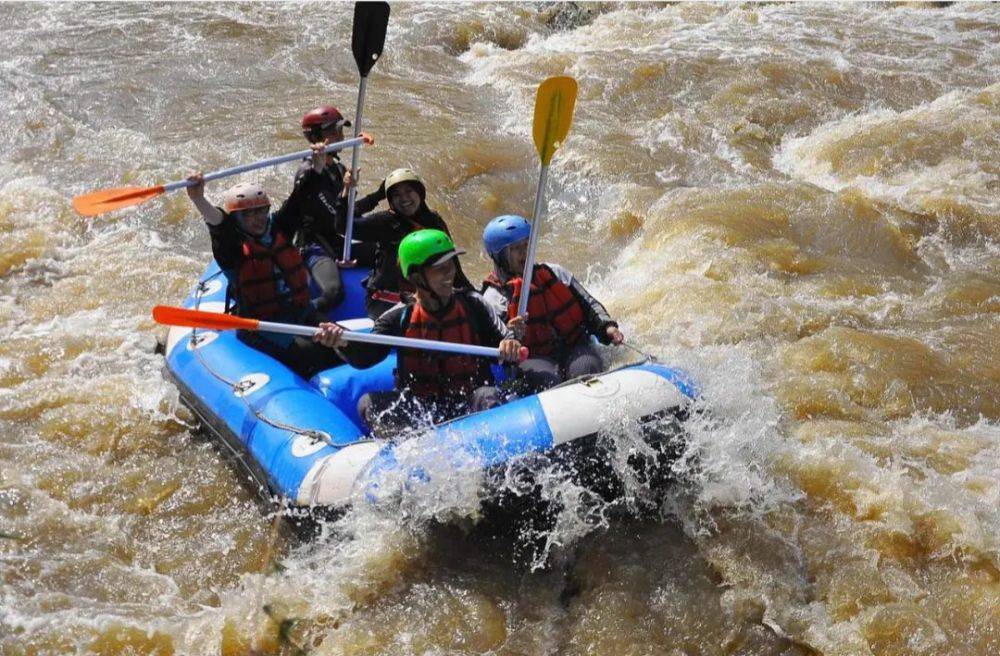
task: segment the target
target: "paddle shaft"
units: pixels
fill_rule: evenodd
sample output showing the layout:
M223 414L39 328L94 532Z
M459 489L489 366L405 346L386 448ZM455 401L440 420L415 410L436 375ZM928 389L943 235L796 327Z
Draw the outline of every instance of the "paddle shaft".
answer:
M312 149L308 149L288 154L265 159L252 163L224 169L204 175L205 182L227 177L241 173L277 165L283 163L312 156ZM364 142L364 138L359 137L356 129L354 138L327 145L324 150L327 154L353 147L356 153ZM163 186L163 191L168 192L192 186L195 184L187 180L180 180Z
M319 328L294 324L269 322L227 314L203 311L186 308L158 305L152 309L152 317L158 323L172 326L213 330L239 330L262 331L313 337L319 332ZM342 332L343 339L347 341L355 341L406 348L423 349L489 357L499 357L499 349L466 344L365 333L352 331ZM528 357L528 350L522 346L519 354L522 360Z
M540 232L543 215L544 192L547 179L548 165L542 164L541 166L533 213L533 217L525 266L522 276L522 286L518 306L517 315L522 316L526 314L535 259L538 236Z
M433 340L400 337L350 331L345 330L341 336L347 342L358 342L389 346L430 350L452 353L496 358L500 359L500 353L498 348L444 342ZM314 336L319 330L315 327L260 321L257 330L264 332L275 332L310 337Z
M357 174L361 149L355 145L352 152L351 170L352 184L348 192L347 223L346 227L342 260L345 264L350 262L351 248L353 229L355 203L357 186ZM367 76L361 76L360 81L358 99L354 123L354 134L356 139L361 131L362 114L367 82Z

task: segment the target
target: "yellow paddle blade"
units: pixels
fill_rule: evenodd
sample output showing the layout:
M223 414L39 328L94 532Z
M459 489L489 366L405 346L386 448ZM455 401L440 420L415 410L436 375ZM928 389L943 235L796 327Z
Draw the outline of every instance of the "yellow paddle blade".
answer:
M143 203L162 194L165 190L163 185L145 188L129 187L103 190L82 195L73 198L72 203L75 210L82 216L96 216L117 209Z
M533 128L534 142L543 166L547 166L568 133L572 120L577 92L577 83L574 78L567 76L556 76L547 79L539 86L536 97Z

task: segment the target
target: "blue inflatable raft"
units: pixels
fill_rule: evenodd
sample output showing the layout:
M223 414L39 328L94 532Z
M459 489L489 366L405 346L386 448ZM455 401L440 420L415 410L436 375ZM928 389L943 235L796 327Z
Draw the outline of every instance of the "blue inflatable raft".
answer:
M425 472L414 472L403 452L426 439L396 444L371 438L357 413L356 402L366 392L394 388L395 353L367 371L343 365L321 372L310 380L303 379L272 358L242 343L233 332L173 327L169 330L165 352L167 372L179 389L182 400L267 495L279 495L293 506L343 508L359 498L372 497L380 476L408 466L407 476L426 476ZM641 363L579 380L483 412L461 417L429 429L451 455L484 468L502 467L531 454L552 452L594 437L609 414L626 412L628 420L641 420L668 415L683 416L696 392L683 373L658 364ZM361 281L368 271L345 268L342 272L347 298L330 316L350 329L365 330L373 325L365 314ZM218 312L225 310L226 278L213 261L183 304L187 308Z

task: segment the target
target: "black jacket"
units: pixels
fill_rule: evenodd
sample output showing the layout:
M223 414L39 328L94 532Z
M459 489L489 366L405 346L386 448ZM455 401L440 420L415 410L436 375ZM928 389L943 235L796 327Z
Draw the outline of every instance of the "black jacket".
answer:
M338 255L343 249L348 201L347 197L342 197L346 168L335 154L332 163L320 174L315 174L310 160L305 161L296 173L292 196L299 196L294 209L301 215L300 228L296 236L296 243L302 246L314 243L336 251L330 255ZM375 210L381 197L378 191L363 197L355 197L355 216Z
M207 224L211 240L213 255L220 268L223 272L229 285L227 292L227 304L230 300L229 295L235 293L240 268L243 263L243 240L249 237L239 229L237 220L231 215L218 208L223 214L223 221L217 225ZM300 228L301 222L300 214L294 210L295 202L291 195L280 208L271 215L271 220L268 231L272 240L279 232L290 242L293 234ZM285 313L274 320L296 323L308 323L316 326L324 317L318 316L311 307L301 312Z
M359 241L377 243L373 269L367 280L368 291L383 290L393 292L399 292L403 286L403 279L398 264L398 245L409 233L422 229L439 229L450 235L447 225L439 214L431 210L422 202L418 211L412 219L403 217L392 211L375 212L364 216L356 216L353 229L353 238ZM455 287L472 289L473 286L459 266L455 280ZM346 229L346 215L338 225L338 229L342 231ZM377 192L365 198L376 197Z
M319 176L310 168L311 174L304 174L290 195L275 212L271 213L270 233L282 232L289 241L302 227L303 217L302 210L303 198L312 193L319 181ZM243 233L239 230L237 222L231 215L218 208L223 214L223 221L217 225L207 224L211 240L213 255L219 266L224 271L233 272L239 268L243 257L242 250Z

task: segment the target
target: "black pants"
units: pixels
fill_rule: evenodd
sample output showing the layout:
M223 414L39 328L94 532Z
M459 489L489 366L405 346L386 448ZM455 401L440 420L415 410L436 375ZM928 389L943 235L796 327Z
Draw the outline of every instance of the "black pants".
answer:
M340 273L340 269L336 260L336 254L331 254L317 244L312 244L303 249L303 256L311 276L316 283L320 290L320 294L313 303L318 312L326 313L341 303L345 294Z
M321 371L343 364L343 360L338 356L334 350L314 342L308 338L295 336L287 347L283 347L257 332L238 330L237 334L239 339L248 345L272 357L285 365L294 372L303 378L308 380Z
M324 315L341 303L346 295L339 266L337 262L342 255L342 250L332 253L319 243L312 243L302 248L302 254L311 276L316 283L320 290L320 295L313 302L316 309ZM352 242L352 258L358 267L369 267L374 258L374 244L359 242Z
M394 302L382 300L376 300L372 298L372 293L368 290L366 298L366 310L369 318L375 321L388 310L397 305Z
M423 400L414 398L409 392L397 390L367 393L359 400L357 408L359 414L372 430L373 435L386 439L394 439L409 428L440 423L465 414L477 412L498 406L502 401L499 389L492 386L482 386L477 388L465 399L455 399Z
M551 356L530 357L519 365L519 373L524 389L519 390L528 393L536 393L552 387L566 380L585 375L597 374L603 372L603 364L600 354L589 339L582 339L576 346L564 353Z

